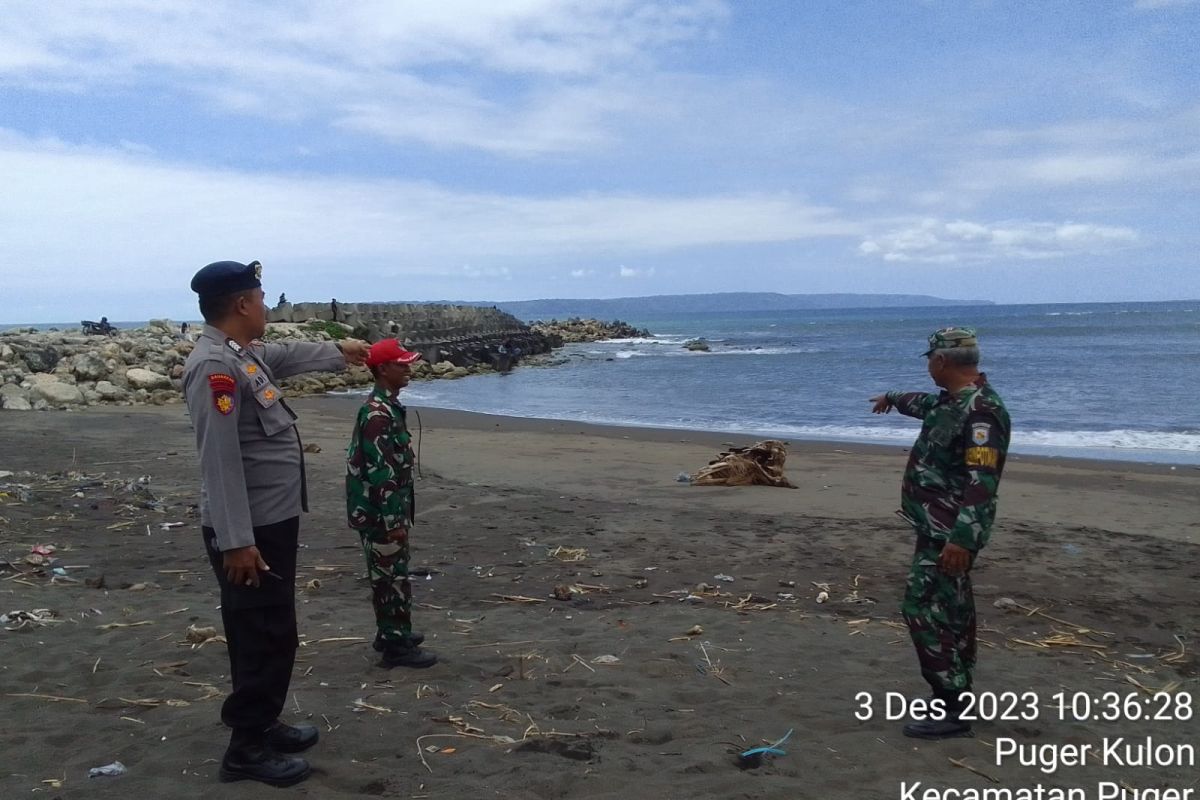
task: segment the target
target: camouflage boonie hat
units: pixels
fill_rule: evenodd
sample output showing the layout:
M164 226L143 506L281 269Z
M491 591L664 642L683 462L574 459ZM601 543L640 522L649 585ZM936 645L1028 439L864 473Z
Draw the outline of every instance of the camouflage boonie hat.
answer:
M972 347L977 346L976 330L972 328L955 326L941 329L930 335L928 339L929 349L921 355L927 357L936 350L950 349L962 347Z

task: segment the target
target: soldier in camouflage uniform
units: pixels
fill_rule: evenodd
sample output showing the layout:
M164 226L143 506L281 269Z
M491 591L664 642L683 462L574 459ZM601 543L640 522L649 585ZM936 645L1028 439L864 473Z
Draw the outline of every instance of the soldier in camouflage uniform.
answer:
M944 390L940 394L890 392L872 399L874 413L888 413L892 408L923 421L921 432L910 453L902 485L902 515L916 532L916 546L902 607L925 679L944 705L945 717L906 724L905 735L933 739L970 735L970 724L959 718L962 708L961 693L972 690L972 673L976 657L976 625L970 571L976 557L988 541L996 510L997 492L1010 439L1010 418L1001 399L978 369L979 351L974 329L957 327L939 330L929 337L928 370L933 381Z
M377 380L371 394L359 411L348 452L346 486L348 524L359 532L367 564L377 625L375 649L382 652L382 666L424 668L436 663L436 656L419 648L424 637L411 629L411 584L408 571L410 531L414 522L413 455L405 408L397 399L398 391L409 383L411 364L420 358L419 354L404 350L394 338L372 344L366 362Z

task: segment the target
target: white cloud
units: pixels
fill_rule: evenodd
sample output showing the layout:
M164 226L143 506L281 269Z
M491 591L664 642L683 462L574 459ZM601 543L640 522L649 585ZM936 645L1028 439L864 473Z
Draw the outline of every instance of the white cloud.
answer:
M178 87L210 101L223 111L288 120L311 119L392 141L417 141L440 147L469 147L518 156L575 151L606 141L605 116L630 104L611 76L633 75L653 69L653 54L677 42L701 39L724 22L729 12L720 0L620 0L603 4L577 0L459 0L402 4L381 0L348 4L329 0L303 0L276 7L221 0L200 4L183 0L86 0L65 4L10 0L0 16L0 83L49 90L94 93L140 85ZM497 102L495 80L505 83L504 102Z
M651 277L656 273L653 267L642 269L631 268L621 264L618 271L618 276L623 279Z
M453 191L425 183L206 170L163 162L143 154L72 147L56 140L34 141L0 131L0 174L21 192L0 193L0 264L39 264L39 269L5 276L6 288L57 281L72 284L84 268L97 284L181 286L198 261L233 257L299 264L370 264L410 275L452 270L473 278L527 258L652 252L736 243L778 242L857 235L860 229L839 219L836 213L787 194L671 196L578 194L544 197Z
M511 279L512 275L510 268L506 266L492 267L475 267L468 265L463 265L461 274L469 278L476 279Z
M569 274L572 278L579 279L585 278L594 275L594 270L588 269L572 269Z
M952 263L1004 260L1031 260L1110 252L1133 245L1138 241L1138 232L1126 227L1074 223L1024 222L1006 222L987 224L962 220L946 222L934 219L926 219L864 240L858 247L860 254L897 262Z

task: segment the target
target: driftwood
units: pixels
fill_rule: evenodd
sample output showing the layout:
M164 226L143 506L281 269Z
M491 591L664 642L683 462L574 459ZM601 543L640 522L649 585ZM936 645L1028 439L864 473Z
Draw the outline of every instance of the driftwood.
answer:
M764 440L750 447L737 447L721 453L718 458L691 476L691 483L695 485L722 485L729 486L762 485L796 488L784 475L783 469L786 458L786 446L781 442L773 440Z

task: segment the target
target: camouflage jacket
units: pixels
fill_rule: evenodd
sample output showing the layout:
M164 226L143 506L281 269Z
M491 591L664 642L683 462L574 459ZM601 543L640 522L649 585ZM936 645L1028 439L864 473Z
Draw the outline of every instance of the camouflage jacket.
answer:
M348 452L346 483L347 513L350 527L362 531L389 531L402 527L411 528L414 512L413 452L411 446L411 435L407 427L405 406L390 399L386 391L376 387L358 413Z
M1009 415L1001 399L982 373L975 383L952 394L943 390L940 394L887 392L887 397L901 413L924 420L922 430L911 450L902 485L902 512L921 534L956 544L974 552L986 545L995 515L998 486L1006 458L1011 428Z

